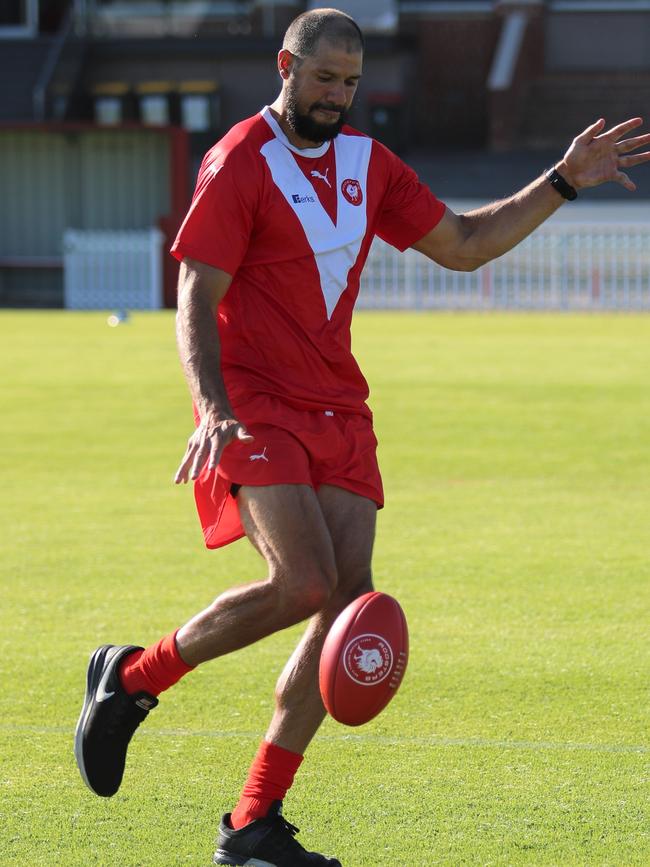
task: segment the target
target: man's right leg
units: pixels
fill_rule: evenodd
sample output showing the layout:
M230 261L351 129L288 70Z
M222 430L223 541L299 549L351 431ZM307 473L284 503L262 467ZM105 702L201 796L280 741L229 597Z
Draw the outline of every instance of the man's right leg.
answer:
M92 790L103 796L114 795L121 783L128 744L136 728L157 703L156 695L198 664L252 643L267 635L305 619L323 607L336 586L336 566L331 538L315 492L307 485L273 485L264 487L263 505L259 507L258 521L263 523L264 531L254 542L268 563L269 574L266 580L227 591L175 633L145 650L132 646L115 647L106 645L96 651L89 665L86 694L75 737L75 753L83 779ZM119 671L125 670L124 683Z
M210 606L191 620L177 632L176 641L180 654L187 664L193 666L248 645L274 632L306 619L324 606L336 587L337 579L334 551L328 528L314 490L304 485L271 485L259 489L260 496L253 498L247 505L259 530L248 537L266 561L269 572L267 580L225 591Z

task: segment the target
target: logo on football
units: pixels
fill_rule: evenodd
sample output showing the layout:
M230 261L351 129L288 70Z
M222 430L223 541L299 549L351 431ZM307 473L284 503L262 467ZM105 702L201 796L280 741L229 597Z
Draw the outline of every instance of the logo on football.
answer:
M350 678L360 685L371 686L380 683L390 674L393 663L393 652L389 643L379 635L368 633L357 637L350 641L345 649L343 656L345 671Z
M349 203L355 205L360 205L363 200L363 195L361 186L358 180L346 179L341 183L341 190L344 196Z

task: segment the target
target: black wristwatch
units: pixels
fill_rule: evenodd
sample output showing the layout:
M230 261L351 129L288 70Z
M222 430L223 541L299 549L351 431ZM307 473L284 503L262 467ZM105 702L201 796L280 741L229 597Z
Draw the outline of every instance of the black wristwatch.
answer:
M575 200L577 197L577 192L574 187L570 185L554 166L545 171L545 176L548 180L553 188L565 199L571 201Z

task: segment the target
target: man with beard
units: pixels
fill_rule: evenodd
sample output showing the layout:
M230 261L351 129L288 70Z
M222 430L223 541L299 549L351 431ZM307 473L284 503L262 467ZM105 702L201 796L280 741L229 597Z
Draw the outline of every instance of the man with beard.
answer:
M75 751L83 779L95 793L109 797L120 787L129 740L162 692L199 665L310 617L308 628L277 682L275 711L234 811L222 818L215 864L336 867L340 861L305 851L279 809L308 746L326 714L318 690L318 664L323 641L335 617L349 602L372 588L370 566L377 510L384 503L366 383L350 351L350 323L361 272L375 234L402 250L412 246L449 269L472 270L517 244L579 188L611 180L635 188L621 169L650 158L650 154L624 156L650 138L619 139L642 121L635 119L602 134L602 120L577 137L558 166L509 199L459 217L444 207L408 167L383 146L344 124L362 72L363 36L353 20L339 11L325 9L302 14L289 27L277 61L283 89L274 104L236 126L208 152L202 164L193 201L171 251L180 261L177 332L180 356L194 402L197 423L174 481L194 480L197 506L207 546L213 549L246 535L268 564L268 578L227 591L181 628L149 647L103 645L90 658L86 696L75 739Z

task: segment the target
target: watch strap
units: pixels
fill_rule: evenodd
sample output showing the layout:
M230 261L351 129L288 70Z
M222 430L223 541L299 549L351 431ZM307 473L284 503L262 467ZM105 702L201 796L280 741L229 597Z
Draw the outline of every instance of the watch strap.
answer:
M577 192L574 187L569 184L566 180L557 170L554 166L545 171L545 176L551 185L561 196L567 200L572 201L577 198Z

